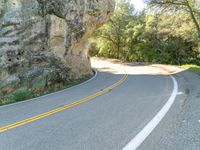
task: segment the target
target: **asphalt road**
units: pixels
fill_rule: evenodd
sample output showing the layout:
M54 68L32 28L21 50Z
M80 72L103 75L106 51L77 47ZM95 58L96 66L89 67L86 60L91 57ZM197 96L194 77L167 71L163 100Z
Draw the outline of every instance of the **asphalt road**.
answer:
M138 143L138 149L145 150L163 149L200 150L200 77L187 71L179 71L174 73L173 77L166 72L167 67L161 68L157 66L140 66L128 64L119 65L121 64L94 60L92 65L98 70L98 74L91 80L87 82L69 89L35 99L0 107L0 150L123 150L127 150L134 149L135 141ZM97 92L100 92L99 96L80 103L75 103ZM162 110L171 100L171 104L164 114ZM65 107L56 113L44 113ZM2 130L3 128L15 125L7 130ZM46 114L38 119L41 114ZM141 138L136 138L139 133ZM109 90L103 91L109 86ZM142 133L146 126L148 128ZM27 121L30 117L32 121ZM154 122L151 121L154 117Z

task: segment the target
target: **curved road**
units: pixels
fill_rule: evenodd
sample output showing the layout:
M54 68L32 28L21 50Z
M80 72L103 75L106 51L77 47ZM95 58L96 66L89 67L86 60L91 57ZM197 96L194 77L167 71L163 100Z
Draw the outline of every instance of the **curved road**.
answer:
M195 87L187 84L187 77L196 79L193 84L199 83L199 77L188 72L178 71L172 78L168 73L172 68L156 66L139 66L128 64L122 64L109 62L101 60L93 60L93 65L98 71L98 75L91 80L78 86L38 98L18 103L0 107L0 150L123 150L140 149L144 150L165 149L200 149L199 133L200 129L200 118L197 118L200 113L198 108L199 104L198 97L192 97L190 103L186 100L190 99L190 93L198 94L198 91L194 91L200 84ZM188 114L195 110L195 114ZM195 124L189 124L194 120ZM190 138L194 139L189 142ZM187 128L191 125L190 129Z

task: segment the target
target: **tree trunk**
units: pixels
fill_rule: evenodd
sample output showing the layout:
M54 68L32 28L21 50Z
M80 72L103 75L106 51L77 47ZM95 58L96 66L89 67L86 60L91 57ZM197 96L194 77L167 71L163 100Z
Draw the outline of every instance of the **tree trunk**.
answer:
M200 39L200 25L199 25L197 20L191 7L188 1L189 0L185 0L186 2L186 4L187 8L188 6L189 12L193 21L195 25L197 30L198 36Z

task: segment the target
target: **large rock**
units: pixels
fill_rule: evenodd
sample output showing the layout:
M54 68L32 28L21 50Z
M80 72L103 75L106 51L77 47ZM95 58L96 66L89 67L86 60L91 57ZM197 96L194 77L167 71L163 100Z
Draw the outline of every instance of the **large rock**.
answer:
M70 80L84 77L92 74L87 46L88 38L93 32L110 18L114 10L114 0L0 0L0 90L1 88L0 94L8 94L19 88L28 84L28 88L32 88L35 83L39 82L43 86L47 86L50 84L62 84Z

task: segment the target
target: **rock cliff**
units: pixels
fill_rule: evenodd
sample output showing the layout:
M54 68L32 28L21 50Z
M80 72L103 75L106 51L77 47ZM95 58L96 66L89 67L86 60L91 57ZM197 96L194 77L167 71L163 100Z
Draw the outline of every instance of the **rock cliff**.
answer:
M88 39L93 32L110 18L114 10L114 0L0 0L0 96L10 94L22 88L25 88L32 92L37 93L38 89L42 90L46 87L56 86L60 86L60 84L65 84L71 80L82 78L92 74L88 52L87 43Z

